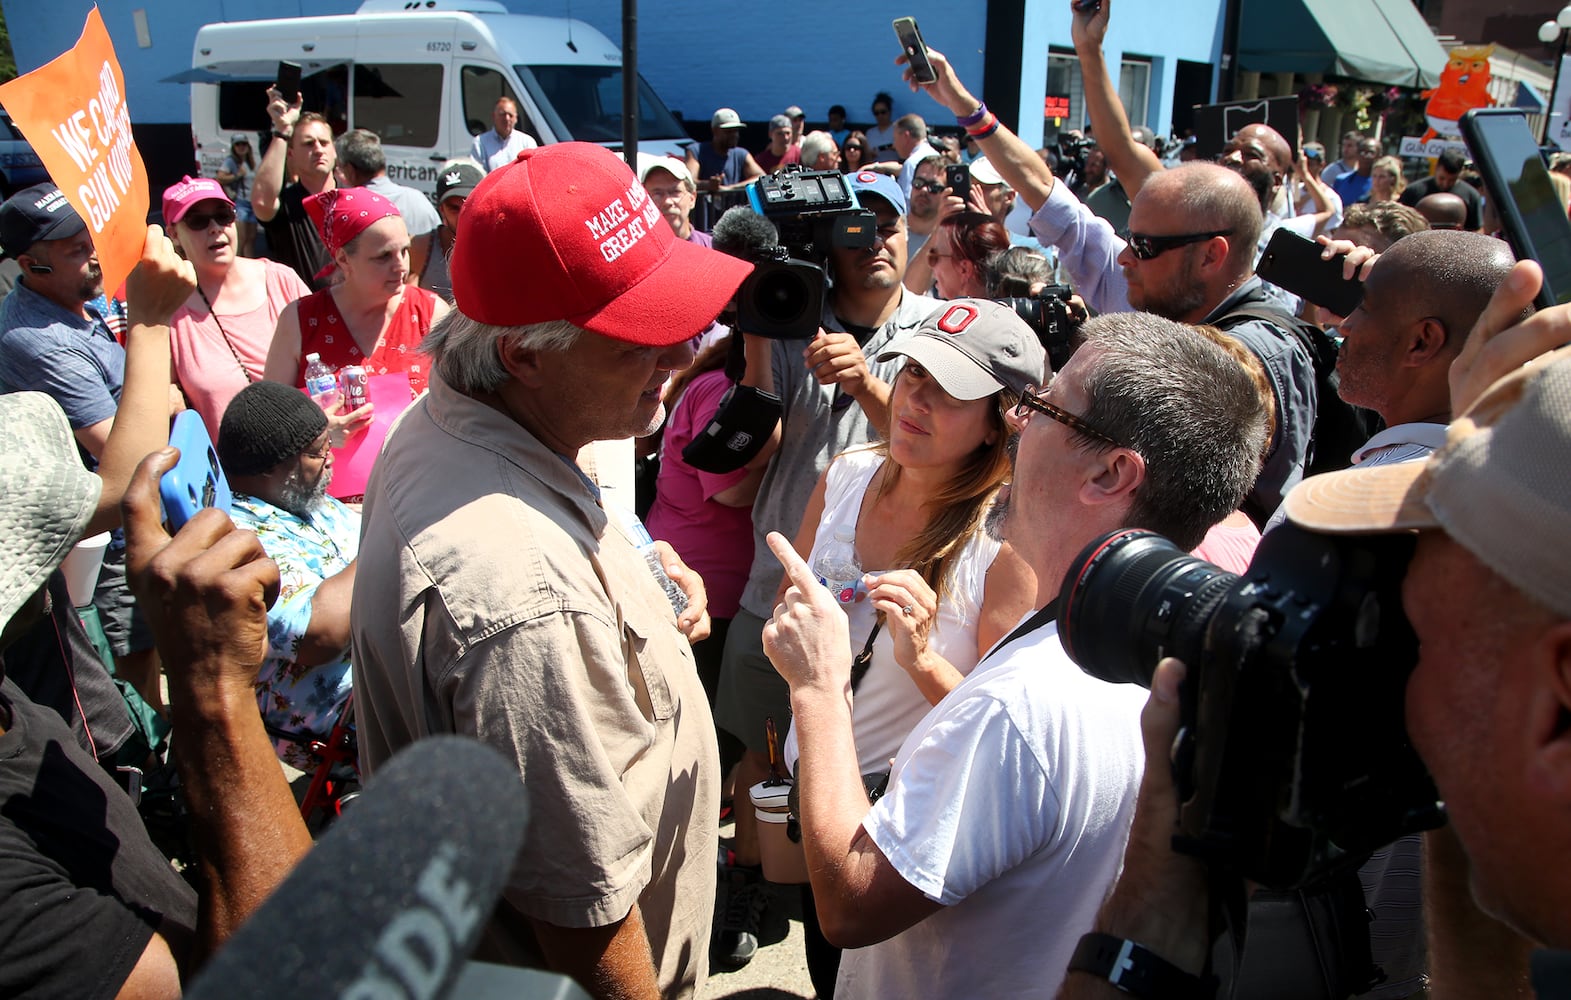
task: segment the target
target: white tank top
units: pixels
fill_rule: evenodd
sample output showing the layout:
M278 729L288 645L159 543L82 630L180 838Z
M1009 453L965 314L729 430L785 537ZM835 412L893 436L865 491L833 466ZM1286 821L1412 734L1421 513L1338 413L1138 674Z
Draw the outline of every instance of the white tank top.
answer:
M885 771L908 734L932 707L908 673L894 660L893 641L886 628L876 638L871 665L853 695L852 722L860 772ZM978 660L977 640L986 575L1001 546L999 542L980 530L966 542L948 569L945 591L929 641L930 647L963 674L969 674ZM871 479L886 459L868 446L841 453L830 465L826 481L825 506L807 562L812 565L840 525L856 526L863 499ZM860 652L877 618L872 603L866 600L847 606L852 654ZM798 753L794 721L784 749L785 764L794 768ZM897 567L863 566L864 571L886 571Z

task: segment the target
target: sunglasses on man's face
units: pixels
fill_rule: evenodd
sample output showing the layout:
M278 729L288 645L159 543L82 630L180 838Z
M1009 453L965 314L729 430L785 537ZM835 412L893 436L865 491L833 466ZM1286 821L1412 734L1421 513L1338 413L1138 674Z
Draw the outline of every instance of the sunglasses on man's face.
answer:
M1232 230L1165 236L1154 236L1130 232L1128 243L1136 258L1145 261L1151 260L1171 250L1204 242L1213 238L1232 235Z
M925 192L929 194L937 194L943 191L945 186L941 183L934 181L913 180L911 187L913 192Z
M191 230L198 232L207 229L211 223L215 222L221 227L226 227L236 221L236 212L230 208L223 208L210 213L189 212L181 218L181 223Z

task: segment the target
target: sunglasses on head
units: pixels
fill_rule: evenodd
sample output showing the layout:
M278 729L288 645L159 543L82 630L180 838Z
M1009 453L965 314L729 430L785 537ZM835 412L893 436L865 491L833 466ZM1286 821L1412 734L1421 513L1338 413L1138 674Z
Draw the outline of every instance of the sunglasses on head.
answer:
M1233 230L1166 236L1153 236L1130 232L1128 244L1136 257L1141 260L1150 260L1173 249L1204 242L1213 238L1232 235Z
M181 223L192 231L202 231L209 227L210 223L216 222L222 227L226 227L236 221L235 209L228 207L224 207L209 213L204 213L193 211L186 213L181 219Z

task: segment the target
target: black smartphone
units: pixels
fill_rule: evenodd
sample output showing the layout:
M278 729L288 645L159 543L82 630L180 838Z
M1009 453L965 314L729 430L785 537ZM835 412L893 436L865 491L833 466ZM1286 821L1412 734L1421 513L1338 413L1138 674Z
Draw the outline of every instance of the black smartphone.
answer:
M951 193L965 202L969 202L971 178L968 164L946 164L946 186L951 189Z
M1259 277L1339 316L1347 317L1360 305L1364 292L1363 282L1359 278L1347 279L1343 277L1344 255L1337 255L1328 260L1322 259L1323 245L1280 227L1273 235L1259 261L1256 272Z
M913 17L899 17L891 23L912 69L914 81L920 84L933 84L937 78L928 56L926 47Z
M301 64L287 61L279 61L277 69L275 86L286 103L292 103L299 92L302 75Z
M1537 301L1541 309L1571 301L1571 221L1556 195L1540 150L1523 112L1515 109L1475 109L1464 114L1459 125L1474 160L1484 178L1488 198L1497 210L1509 242L1518 259L1533 259L1541 265L1545 279Z

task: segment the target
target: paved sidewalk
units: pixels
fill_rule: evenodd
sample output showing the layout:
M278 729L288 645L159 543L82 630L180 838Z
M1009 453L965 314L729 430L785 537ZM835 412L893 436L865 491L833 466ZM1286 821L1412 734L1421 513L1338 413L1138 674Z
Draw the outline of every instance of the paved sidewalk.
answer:
M816 996L806 967L799 891L796 886L774 887L774 894L760 930L760 947L752 962L737 971L727 971L714 966L699 999L738 998L742 1000L807 1000ZM728 839L733 833L732 823L727 822L721 826L721 836Z

